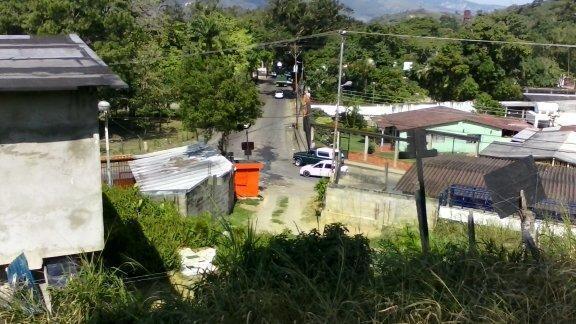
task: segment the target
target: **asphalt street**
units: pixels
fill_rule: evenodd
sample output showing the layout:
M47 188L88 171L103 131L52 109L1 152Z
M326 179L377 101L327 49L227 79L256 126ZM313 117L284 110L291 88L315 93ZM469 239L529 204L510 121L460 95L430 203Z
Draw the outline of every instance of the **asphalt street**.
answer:
M299 177L299 169L292 164L292 156L294 152L307 149L297 140L296 133L292 125L295 121L294 100L290 99L291 89L286 87L282 87L286 95L284 99L274 99L274 92L279 88L270 80L264 81L259 85L263 107L263 115L248 130L248 140L254 142L255 149L249 159L265 163L262 172L261 185L265 188L271 185L290 186L297 184L314 184L318 179ZM246 132L237 132L230 136L228 151L233 152L236 159L246 159L240 144L246 140Z

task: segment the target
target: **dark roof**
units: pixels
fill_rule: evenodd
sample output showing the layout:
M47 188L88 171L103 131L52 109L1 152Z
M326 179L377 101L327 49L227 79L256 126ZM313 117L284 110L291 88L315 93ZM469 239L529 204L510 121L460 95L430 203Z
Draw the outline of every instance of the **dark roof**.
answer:
M526 139L522 142L518 143L493 142L482 151L479 155L490 157L506 158L513 159L525 157L532 155L536 160L543 159L548 160L553 158L557 160L569 163L576 164L576 132L570 131L540 131L532 133L534 134Z
M480 188L485 188L484 175L513 163L515 161L482 157L474 157L455 155L443 155L423 160L424 170L424 181L427 196L436 198L452 184ZM540 164L536 164L547 198L566 203L576 202L576 168L570 168ZM418 186L416 169L414 165L398 182L396 189L403 192L413 194Z
M126 88L127 86L76 34L65 36L41 37L24 36L0 36L0 91L31 91L64 90L76 89L80 87L88 87L105 86L115 88Z
M489 115L477 114L454 109L442 106L415 110L373 117L374 122L378 125L379 128L394 127L401 131L419 128L424 128L463 121L467 121L478 124L505 130L518 131L532 126L523 120L512 118L506 118Z

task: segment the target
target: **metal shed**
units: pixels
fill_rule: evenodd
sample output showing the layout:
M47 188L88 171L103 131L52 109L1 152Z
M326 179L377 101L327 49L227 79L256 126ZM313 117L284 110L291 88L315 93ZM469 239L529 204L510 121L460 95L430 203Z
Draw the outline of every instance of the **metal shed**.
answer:
M234 200L233 177L233 164L213 148L202 144L195 144L167 150L136 156L134 161L129 162L130 167L140 191L144 194L156 200L163 201L171 201L175 203L182 215L193 216L208 212L214 215L229 213L232 209Z

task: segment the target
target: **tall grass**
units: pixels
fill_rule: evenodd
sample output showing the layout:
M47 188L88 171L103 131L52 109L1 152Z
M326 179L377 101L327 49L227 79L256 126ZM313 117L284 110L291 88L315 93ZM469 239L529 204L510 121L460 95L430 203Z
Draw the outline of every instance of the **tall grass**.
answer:
M285 234L272 236L257 234L251 226L242 231L225 223L216 228L228 234L218 236L217 272L207 274L189 288L194 298L184 299L175 294L160 293L145 297L116 270L107 268L97 261L86 264L80 274L63 290L54 291L54 313L50 316L45 313L30 315L15 308L0 310L0 317L15 322L221 322L327 323L374 322L571 322L576 319L576 240L572 234L557 238L545 232L541 237L542 258L536 262L523 249L518 232L479 226L476 231L477 243L475 249L469 249L465 224L439 222L431 236L431 252L425 256L421 254L417 232L409 228L401 230L390 229L374 244L361 235L350 236L341 224L328 225L324 230L295 235ZM201 241L211 242L212 231L188 229ZM146 234L152 245L165 243Z

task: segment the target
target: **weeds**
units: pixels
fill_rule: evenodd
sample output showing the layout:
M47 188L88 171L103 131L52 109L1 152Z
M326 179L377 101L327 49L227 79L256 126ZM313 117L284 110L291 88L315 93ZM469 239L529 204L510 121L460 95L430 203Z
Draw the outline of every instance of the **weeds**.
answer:
M571 322L576 318L576 241L572 233L560 238L546 233L540 236L543 257L538 263L524 253L518 232L477 226L478 243L474 252L469 251L464 224L440 222L431 234L431 252L425 256L421 255L418 234L409 228L401 230L387 229L386 234L371 248L367 239L361 235L350 236L341 224L328 225L322 232L316 230L295 236L288 234L269 236L255 233L252 226L242 230L228 223L218 224L209 223L210 229L191 230L196 242L211 242L216 231L225 231L215 242L219 248L216 261L219 271L206 275L189 288L195 298L183 299L176 294L159 294L144 298L135 287L123 280L124 274L96 262L86 263L80 273L65 289L53 292L53 316L44 313L29 315L16 307L0 309L0 318L13 322L228 322L309 322L313 323L384 322ZM147 202L130 201L127 206L117 206L117 210L132 210L134 202L138 207L135 215L144 216ZM167 249L173 245L158 239L151 239L151 243Z
M285 211L288 205L289 199L285 196L281 196L277 202L277 206L275 210L273 211L272 216L274 218L281 216ZM272 221L279 224L281 223L284 224L280 220L274 219Z

